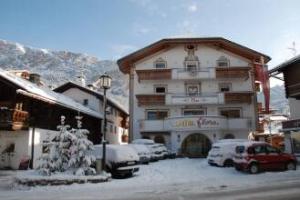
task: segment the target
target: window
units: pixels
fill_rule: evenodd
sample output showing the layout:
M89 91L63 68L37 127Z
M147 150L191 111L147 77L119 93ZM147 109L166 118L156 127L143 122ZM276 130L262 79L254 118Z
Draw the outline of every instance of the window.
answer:
M118 127L114 126L114 133L117 133L117 128Z
M219 83L219 91L222 92L227 92L231 91L232 85L231 83Z
M166 93L167 89L166 90L167 87L163 85L157 85L155 86L154 87L154 92L157 93Z
M197 62L191 61L186 61L186 71L192 72L196 72L197 70L197 66L198 68Z
M42 143L42 152L43 154L47 154L50 153L49 145L49 141L48 140L44 140Z
M150 120L159 120L164 119L168 117L168 111L154 110L145 111L147 112L147 119Z
M83 105L86 106L88 105L88 99L84 99L83 101Z
M205 115L205 110L203 109L185 109L184 111L183 109L183 114L184 116L199 115Z
M220 111L220 115L228 118L240 118L241 116L241 110L237 108L238 109L221 109Z
M265 154L266 152L265 146L255 146L254 149L255 154Z
M229 67L229 61L225 56L221 56L217 61L217 66L220 67Z
M275 148L270 146L266 146L266 151L269 153L278 153L279 151Z
M160 58L158 58L154 63L155 68L157 69L161 69L166 68L166 61L164 59Z
M199 94L200 92L200 85L198 84L189 84L187 85L186 86L186 92L188 96L195 96Z
M298 131L294 132L291 133L292 145L294 152L295 153L299 154L300 152L300 132Z

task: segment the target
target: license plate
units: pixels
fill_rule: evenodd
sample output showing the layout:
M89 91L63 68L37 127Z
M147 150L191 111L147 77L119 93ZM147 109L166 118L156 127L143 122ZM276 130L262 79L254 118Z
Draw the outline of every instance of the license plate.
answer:
M133 161L126 163L129 165L134 165L136 163Z

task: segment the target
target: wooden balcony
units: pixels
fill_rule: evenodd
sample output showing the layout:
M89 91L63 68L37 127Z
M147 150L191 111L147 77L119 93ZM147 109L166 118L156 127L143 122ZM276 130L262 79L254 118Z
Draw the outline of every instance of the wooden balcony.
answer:
M233 78L248 79L249 77L249 70L252 68L248 67L216 67L216 78L225 78L223 79L229 78Z
M153 94L149 95L136 95L136 97L138 101L138 106L142 106L155 105L165 105L165 95L162 95Z
M3 108L0 108L0 130L19 130L28 128L28 120L29 116L28 112L14 109L5 108L1 107Z
M138 74L138 79L139 81L144 80L168 80L172 78L172 73L171 69L148 69L146 70L136 70L137 76Z
M251 102L252 97L253 93L251 92L225 92L224 95L225 102L226 104L229 103L246 103L250 104Z
M286 84L286 88L288 96L291 97L296 98L298 101L300 98L300 83L295 84L291 85Z

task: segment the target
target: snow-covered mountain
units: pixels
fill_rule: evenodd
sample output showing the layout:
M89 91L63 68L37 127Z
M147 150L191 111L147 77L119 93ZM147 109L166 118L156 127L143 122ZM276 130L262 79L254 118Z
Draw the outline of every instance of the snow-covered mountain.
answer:
M5 69L24 69L40 74L43 82L47 85L55 87L69 81L78 81L78 76L80 76L82 71L85 76L87 84L94 82L97 78L105 72L112 76L112 88L107 92L113 97L127 108L128 102L128 77L120 72L115 61L107 60L100 60L95 57L80 53L76 53L67 51L55 51L51 50L34 48L22 45L18 43L10 42L4 40L0 40L0 68Z
M86 78L86 84L96 81L97 77L105 72L111 75L113 80L112 87L109 91L110 95L113 97L126 107L128 106L128 94L129 88L128 81L128 77L120 72L115 61L109 60L100 60L97 58L85 54L66 51L57 51L33 48L16 43L0 40L0 68L5 69L26 69L41 75L44 83L55 87L67 81L78 81L78 77L81 73L82 70ZM283 86L276 86L271 89L271 107L284 111L288 109L288 102L285 97L284 88ZM258 97L259 101L264 101L261 93Z

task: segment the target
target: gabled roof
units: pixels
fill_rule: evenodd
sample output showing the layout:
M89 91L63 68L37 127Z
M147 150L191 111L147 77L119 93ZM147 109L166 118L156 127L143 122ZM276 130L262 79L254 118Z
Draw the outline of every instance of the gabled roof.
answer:
M214 46L218 48L222 48L229 51L246 58L259 61L261 56L264 57L266 63L272 59L266 55L236 43L221 37L206 37L204 38L169 38L160 40L147 46L128 55L118 60L117 62L121 71L124 73L129 73L129 70L132 64L154 53L169 47L173 45L193 43L191 44L205 44Z
M280 64L273 68L274 69L269 70L269 74L275 73L276 72L280 73L284 70L287 69L285 68L295 63L300 62L300 55L299 55L297 56L296 56Z
M9 82L18 88L16 91L20 94L27 96L31 98L37 99L44 102L56 104L73 110L78 111L83 113L100 119L103 118L103 115L84 106L76 102L72 99L64 95L55 92L46 87L37 85L6 71L0 69L0 78L2 78Z
M60 86L59 86L53 90L53 91L61 93L71 88L77 88L100 99L103 100L103 94L97 91L90 89L86 87L84 87L73 82L67 82ZM108 105L110 105L116 108L124 113L128 115L129 114L128 111L117 102L111 98L107 97L107 98Z

